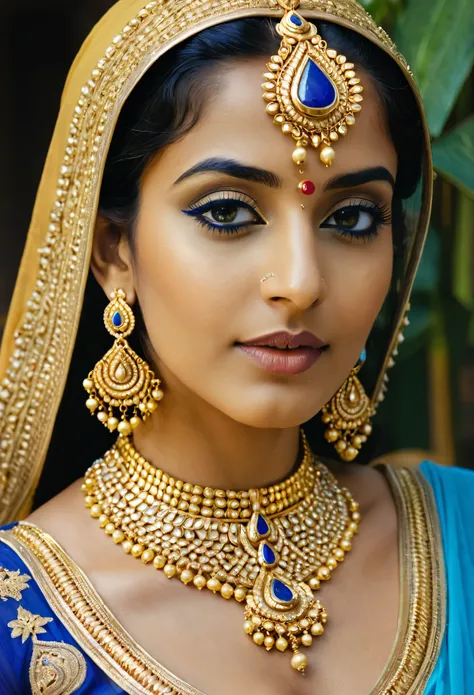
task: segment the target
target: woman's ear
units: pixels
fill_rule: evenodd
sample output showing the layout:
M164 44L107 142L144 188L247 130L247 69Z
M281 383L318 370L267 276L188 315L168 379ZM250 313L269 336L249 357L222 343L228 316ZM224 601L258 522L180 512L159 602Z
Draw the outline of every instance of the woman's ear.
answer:
M132 252L124 230L104 216L99 214L96 221L91 260L91 269L97 281L101 286L109 299L112 292L117 289L123 289L127 296L127 302L132 306L136 299Z

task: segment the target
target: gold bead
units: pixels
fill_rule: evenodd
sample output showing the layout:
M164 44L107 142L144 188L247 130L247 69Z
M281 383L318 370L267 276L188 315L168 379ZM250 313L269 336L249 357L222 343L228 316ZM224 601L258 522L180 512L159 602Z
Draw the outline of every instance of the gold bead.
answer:
M153 399L157 401L161 401L162 400L164 396L164 392L160 389L156 389L151 394Z
M135 416L130 419L130 425L132 429L133 430L137 429L140 425L142 422L143 421L139 418Z
M314 577L309 580L309 587L314 591L318 590L320 587L320 580Z
M314 636L319 636L323 634L324 632L324 627L322 623L316 622L311 628L311 634Z
M92 380L88 379L85 379L83 382L83 386L85 390L90 391L94 388L94 384Z
M174 565L168 564L166 564L163 570L166 577L170 579L171 578L175 576L176 572L176 568Z
M345 555L344 551L340 548L336 548L333 552L334 556L338 562L342 562L344 559Z
M312 145L316 148L318 148L320 144L321 140L320 136L316 134L317 135L313 135L311 139L312 143Z
M305 148L303 147L297 147L293 152L292 157L295 164L299 166L305 162L307 156L307 152Z
M362 439L360 435L355 435L352 440L352 443L355 448L361 448L363 441L362 443Z
M144 564L148 564L154 560L155 555L154 551L150 549L146 549L141 555L141 559Z
M304 633L301 638L301 643L302 641L303 646L308 647L312 645L313 639L311 635L307 633Z
M100 504L94 504L90 509L90 514L92 518L98 518L101 516L102 512L102 505Z
M97 399L93 398L88 398L86 402L86 407L92 412L94 412L99 406Z
M352 547L351 542L347 539L343 539L342 541L341 539L340 545L341 549L345 552L349 552L350 551Z
M230 599L233 595L234 591L233 587L229 584L225 583L222 587L220 591L222 597L226 599Z
M262 621L260 617L254 615L253 617L252 615L252 620L251 618L253 624L258 627L259 626L261 625Z
M335 152L333 148L329 146L326 146L321 150L320 155L320 161L328 167L331 166L334 160L335 156Z
M126 540L122 542L122 547L123 551L127 554L130 554L132 549L133 545L132 541L128 540Z
M157 403L154 401L149 401L146 405L148 411L152 413L153 412L157 410Z
M222 586L221 582L215 578L212 578L208 580L207 584L207 588L214 593L215 593L221 590Z
M154 558L153 564L156 569L162 569L166 564L166 559L164 556L158 555Z
M268 651L272 649L275 643L275 641L273 637L269 635L266 635L264 639L264 645L267 650Z
M334 570L337 566L338 565L337 561L335 557L329 557L326 562L327 567L331 570Z
M251 621L249 620L245 620L243 626L243 628L246 634L250 635L253 633L254 629L254 627Z
M125 539L125 534L120 530L116 530L112 535L112 539L115 544L121 544Z
M293 127L290 123L286 122L282 125L282 132L286 134L292 133Z
M194 586L200 591L206 586L206 580L204 576L199 574L194 577L193 582Z
M144 551L144 546L140 544L134 544L132 548L131 553L135 558L140 558L142 554Z
M372 433L373 429L371 424L370 423L366 423L363 427L362 430L364 435L368 436Z
M113 535L113 534L115 530L115 525L112 523L108 523L105 527L105 533L108 535Z
M288 641L283 637L279 637L276 641L275 645L276 647L280 652L284 652L288 647Z
M90 509L95 503L96 505L96 498L92 496L86 496L84 502L85 500L85 506Z
M131 432L132 428L129 422L125 420L124 420L119 423L118 428L118 432L123 436L128 436Z
M105 423L108 421L108 416L106 412L102 411L101 411L97 414L97 418L100 422L104 424Z
M308 660L305 654L297 652L293 656L291 662L292 667L298 671L304 671L308 664Z
M108 429L112 432L118 428L119 423L118 419L114 417L110 417L107 421L107 425Z
M347 448L347 444L344 440L340 440L336 442L335 447L336 451L340 454L342 454L345 450Z
M339 432L335 429L328 429L330 430L326 430L325 435L324 434L326 440L331 443L336 442L339 438Z
M253 634L253 641L258 645L262 645L264 641L265 637L265 636L262 632L258 631Z
M348 530L350 530L354 535L357 533L358 533L359 528L357 523L355 522L351 522L348 526Z
M183 583L187 585L188 584L192 581L194 577L194 573L190 570L186 569L182 571L180 575L180 579Z
M319 579L323 581L327 581L331 578L331 574L329 568L325 566L321 566L318 570L317 574L318 578Z
M357 457L359 453L357 449L353 446L349 446L343 451L341 455L343 460L346 461L352 461Z
M246 589L242 587L237 587L234 592L234 597L238 602L242 602L245 598L247 593Z
M352 513L352 520L357 523L361 521L361 514L358 512L356 511Z

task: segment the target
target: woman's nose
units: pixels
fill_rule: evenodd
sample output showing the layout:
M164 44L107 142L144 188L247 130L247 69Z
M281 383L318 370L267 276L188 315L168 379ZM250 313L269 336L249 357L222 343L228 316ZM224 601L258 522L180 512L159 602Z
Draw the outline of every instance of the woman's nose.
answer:
M305 310L324 300L327 288L326 283L322 276L320 266L321 260L318 256L317 247L317 240L312 228L307 223L284 232L274 239L276 247L269 256L268 265L265 269L266 273L262 278L261 285L262 297L268 302L285 302L299 311Z

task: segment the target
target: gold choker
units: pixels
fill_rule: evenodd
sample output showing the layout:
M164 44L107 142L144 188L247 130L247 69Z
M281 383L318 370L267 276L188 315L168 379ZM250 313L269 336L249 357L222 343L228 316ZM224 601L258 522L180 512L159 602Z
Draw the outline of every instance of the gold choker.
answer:
M327 467L314 459L303 433L304 457L297 471L283 483L263 489L237 492L204 488L173 479L146 461L126 438L121 437L115 445L88 470L83 486L86 505L105 531L124 551L164 572L168 578L176 577L200 590L206 588L226 599L234 598L245 605L244 629L257 645L263 645L267 650L292 651L292 667L303 673L307 665L307 658L300 648L310 646L314 637L323 634L328 614L313 594L343 560L360 523L359 506L347 489L341 488Z

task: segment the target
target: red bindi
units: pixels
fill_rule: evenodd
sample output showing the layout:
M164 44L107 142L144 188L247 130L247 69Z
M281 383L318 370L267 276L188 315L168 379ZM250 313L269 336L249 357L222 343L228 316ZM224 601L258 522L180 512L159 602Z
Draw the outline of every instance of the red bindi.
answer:
M298 186L301 192L305 195L313 195L316 189L314 183L308 180L304 181L300 182L299 186Z

